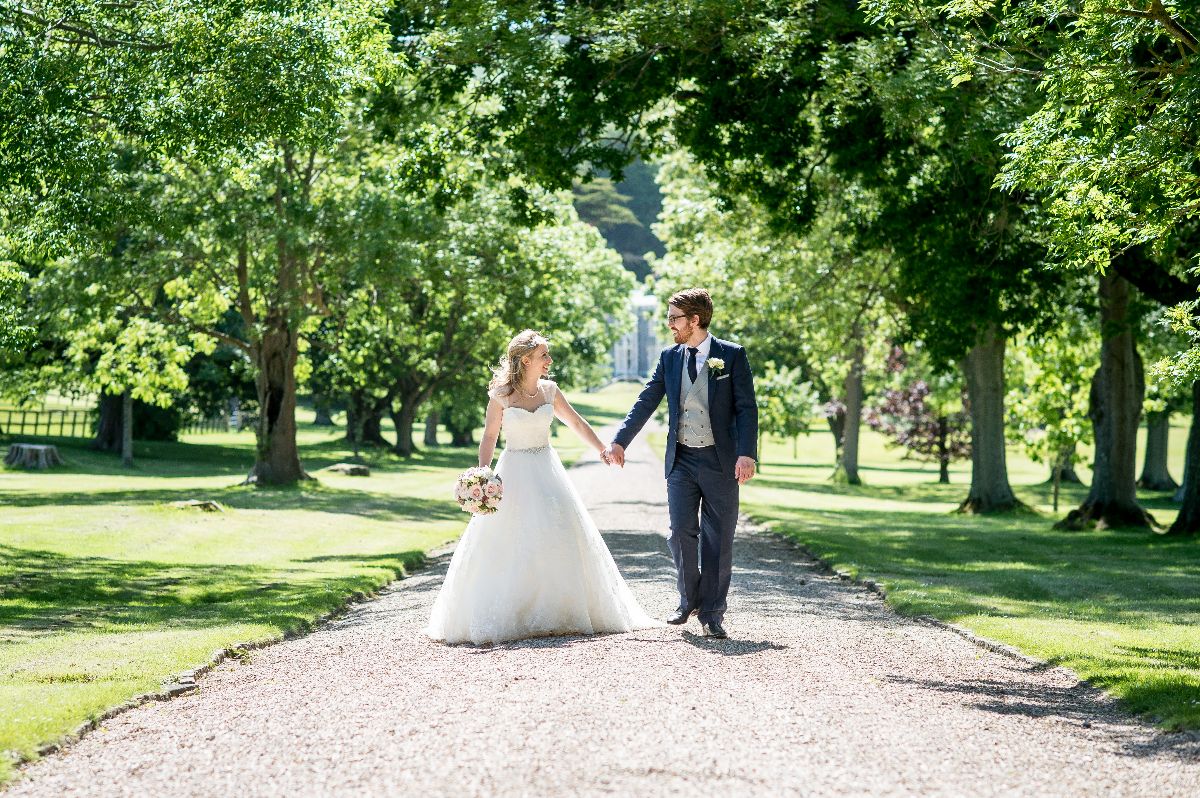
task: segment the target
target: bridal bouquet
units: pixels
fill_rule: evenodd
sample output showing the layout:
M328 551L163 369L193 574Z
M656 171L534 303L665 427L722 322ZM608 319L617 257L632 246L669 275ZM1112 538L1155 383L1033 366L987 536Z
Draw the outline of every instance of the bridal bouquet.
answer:
M455 489L455 497L464 511L479 515L484 515L496 512L503 494L502 480L487 466L469 468L459 476Z

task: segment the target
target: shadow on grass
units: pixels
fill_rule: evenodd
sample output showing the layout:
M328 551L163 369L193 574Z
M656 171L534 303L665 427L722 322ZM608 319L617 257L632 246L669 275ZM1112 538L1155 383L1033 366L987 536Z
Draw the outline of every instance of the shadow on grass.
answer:
M213 443L135 442L135 464L131 469L122 465L118 455L91 450L85 441L73 438L39 437L36 442L56 445L68 465L47 472L47 476L66 474L81 474L122 477L142 477L167 479L227 476L241 481L250 471L255 461L252 438L249 446L232 446ZM419 450L412 458L403 458L384 447L368 447L361 452L361 458L374 469L389 471L411 468L466 468L475 463L476 453L473 448L436 447ZM316 475L321 469L352 458L353 452L343 439L334 439L301 445L299 449L302 464L309 473ZM9 473L28 473L13 468Z
M1083 533L1051 530L1044 519L1029 516L983 517L935 513L862 510L810 511L761 505L751 508L757 518L776 519L837 566L861 570L889 588L891 604L906 614L931 614L950 619L977 614L1076 619L1139 624L1153 619L1190 617L1200 621L1200 586L1193 575L1200 569L1200 548L1194 540L1159 537L1151 533L1114 530Z
M397 521L454 520L462 517L462 511L450 499L408 497L337 488L320 485L304 485L286 489L256 489L252 487L234 487L211 489L196 488L69 492L38 492L26 491L0 492L0 504L17 507L42 507L155 504L194 499L212 499L236 510L280 510L331 513Z
M0 545L0 627L11 633L34 635L76 630L102 631L117 628L202 628L241 623L269 625L282 633L310 628L313 619L337 607L347 596L375 589L381 582L378 574L362 573L331 576L300 568L265 568L242 564L185 564L72 556ZM338 558L349 565L385 569L395 576L424 562L421 551L406 551L393 554Z

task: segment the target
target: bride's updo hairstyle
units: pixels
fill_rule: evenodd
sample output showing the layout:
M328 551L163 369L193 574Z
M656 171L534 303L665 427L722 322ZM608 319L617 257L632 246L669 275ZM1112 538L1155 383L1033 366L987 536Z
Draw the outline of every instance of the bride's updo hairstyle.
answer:
M515 393L524 380L527 366L523 361L524 357L533 353L539 345L549 345L548 339L534 330L526 329L517 334L509 343L505 355L501 357L497 366L493 368L493 377L489 385L489 392L496 396L507 396Z

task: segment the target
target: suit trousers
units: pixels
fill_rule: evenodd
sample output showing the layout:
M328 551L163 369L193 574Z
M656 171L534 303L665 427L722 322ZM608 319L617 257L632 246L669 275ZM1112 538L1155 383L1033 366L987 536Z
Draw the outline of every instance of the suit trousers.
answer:
M725 614L732 569L732 550L739 509L739 483L723 470L714 446L695 448L677 445L674 464L667 478L667 489L671 531L667 541L676 567L681 611L697 610L701 623L720 622Z

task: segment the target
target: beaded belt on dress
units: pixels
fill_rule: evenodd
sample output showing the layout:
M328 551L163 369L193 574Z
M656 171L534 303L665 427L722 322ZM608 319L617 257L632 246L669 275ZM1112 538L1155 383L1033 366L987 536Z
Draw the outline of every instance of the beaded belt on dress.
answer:
M515 448L509 447L508 451L523 453L535 453L544 451L550 448L549 444L530 448Z

